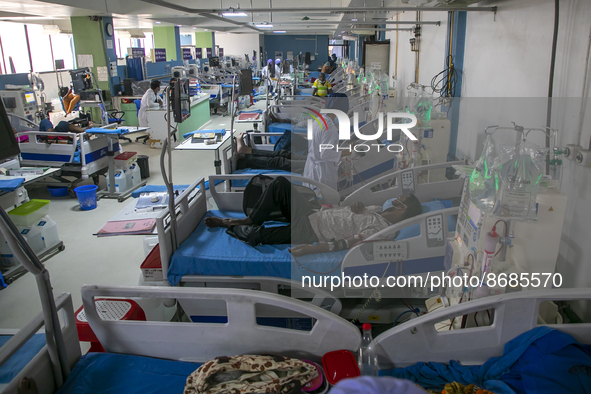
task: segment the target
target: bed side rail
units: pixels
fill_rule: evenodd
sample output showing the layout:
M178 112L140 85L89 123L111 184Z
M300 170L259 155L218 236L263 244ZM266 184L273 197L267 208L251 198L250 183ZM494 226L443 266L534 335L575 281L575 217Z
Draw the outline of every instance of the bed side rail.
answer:
M419 362L440 362L447 363L451 360L458 360L464 364L482 364L492 357L501 356L506 343L521 334L537 326L537 321L540 304L545 301L574 301L591 299L591 289L586 288L523 291L484 298L440 309L404 323L383 333L375 339L380 357L380 362L387 366L403 367ZM434 324L456 317L494 308L494 320L491 326L436 332ZM557 324L548 326L569 334L582 343L591 345L591 323L581 323L579 324Z
M343 200L342 205L347 206L351 205L355 202L360 201L367 205L372 205L381 204L391 198L399 197L404 194L413 193L422 202L426 202L434 198L446 199L460 196L462 192L464 181L462 178L428 183L419 183L420 174L426 171L448 168L454 165L461 165L466 164L462 161L454 161L415 167L388 173L366 184L361 188L353 192ZM393 185L385 189L379 190L371 190L384 184Z
M320 288L310 287L303 287L301 282L294 281L286 278L259 276L246 277L226 276L205 276L187 275L182 278L181 282L187 284L194 284L204 285L209 288L216 287L258 290L274 294L279 294L279 289L291 289L291 298L304 299L311 299L310 303L338 315L342 309L342 302L331 293Z
M4 387L0 384L0 389L5 394L18 394L18 384L24 377L33 378L35 381L39 390L39 394L53 394L57 388L57 383L54 377L52 365L47 348L45 345L18 374L14 379ZM60 317L63 335L70 367L73 368L80 358L81 354L78 338L71 295L68 293L62 293L56 297L56 306ZM44 324L43 314L41 312L23 328L16 333L5 345L0 348L0 366L4 364L12 356L20 349L36 334L43 328Z
M252 354L277 354L318 359L327 352L340 349L357 350L361 339L358 329L351 323L327 311L299 300L259 291L230 289L151 287L122 287L86 285L81 290L84 308L90 325L107 352L121 353L195 362L205 362L221 355ZM98 316L94 302L96 297L123 297L215 301L225 301L227 310L227 323L220 324L210 323L103 321ZM256 305L279 308L308 316L316 320L311 332L258 325L256 319Z
M342 271L346 273L346 270L353 268L361 268L382 263L373 259L373 255L369 256L364 252L370 243L386 240L393 241L397 233L401 230L417 224L420 226L420 235L402 240L396 242L406 251L402 256L394 257L391 262L400 260L405 261L422 259L441 256L445 256L446 244L446 240L454 236L454 231L449 231L448 226L448 221L450 217L457 216L459 211L459 207L453 207L422 214L395 224L369 237L361 244L356 246L349 250L344 259L342 265ZM441 234L430 240L427 235L427 222L431 219L439 219L442 224L441 229ZM385 275L387 276L396 274L395 266L393 263ZM383 272L379 272L380 278Z
M237 180L249 180L255 176L259 175L263 175L274 178L279 176L283 176L289 179L293 182L308 184L314 188L316 192L321 197L320 204L339 205L340 199L339 193L335 190L323 184L311 179L300 176L283 174L271 173L266 174L239 174L211 175L209 178L210 185L213 185L216 180L222 180L226 181ZM223 191L213 187L210 188L210 192L216 203L218 209L226 211L242 211L243 190L233 191L226 186Z
M63 160L50 163L47 165L60 166L64 163L69 163L73 161L79 137L77 133L63 132L22 131L17 134L18 137L24 136L28 136L28 141L19 142L19 147L21 150L21 157L24 153L23 161L27 163L39 161L35 159L29 159L27 154L44 154L48 153L58 156L69 156L69 160ZM45 141L42 142L38 141L38 137L44 137L48 138L53 137L67 137L72 139L72 143L60 144L62 143L49 143ZM39 162L40 166L46 162Z
M168 207L163 210L156 218L156 222L162 267L165 281L171 258L178 245L182 244L196 228L200 221L207 211L207 203L205 193L205 178L199 178L175 199L175 204L177 228L176 233L178 244L173 246L170 230L170 215Z

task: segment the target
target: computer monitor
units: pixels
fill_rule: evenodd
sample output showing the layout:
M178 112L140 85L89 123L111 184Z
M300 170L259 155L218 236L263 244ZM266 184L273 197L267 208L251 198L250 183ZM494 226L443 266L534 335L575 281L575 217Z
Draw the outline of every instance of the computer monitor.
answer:
M15 97L2 97L2 101L5 108L6 109L16 109L17 107L17 102Z
M241 94L244 95L249 95L253 92L252 75L252 70L250 69L242 69L240 72L240 80Z
M88 89L92 89L92 84L91 73L89 68L80 68L82 69L71 70L70 73L73 85L73 89L75 93L79 93L84 91Z
M209 63L210 67L218 67L220 66L219 61L219 57L213 57L209 58Z
M9 119L3 103L0 103L0 162L18 155L20 152L20 150L13 131L12 126Z
M290 74L290 64L289 60L284 60L282 63L282 74Z
M172 99L171 103L174 116L175 123L181 123L185 120L190 117L191 113L191 108L189 86L189 79L177 79L172 86Z

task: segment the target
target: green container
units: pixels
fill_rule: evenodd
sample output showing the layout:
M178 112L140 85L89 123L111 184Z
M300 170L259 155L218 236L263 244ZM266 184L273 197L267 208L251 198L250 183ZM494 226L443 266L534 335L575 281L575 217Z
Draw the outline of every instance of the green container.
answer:
M33 199L28 202L8 212L11 218L15 225L20 226L28 226L32 224L36 221L40 219L44 216L48 214L50 201L48 200L41 200Z

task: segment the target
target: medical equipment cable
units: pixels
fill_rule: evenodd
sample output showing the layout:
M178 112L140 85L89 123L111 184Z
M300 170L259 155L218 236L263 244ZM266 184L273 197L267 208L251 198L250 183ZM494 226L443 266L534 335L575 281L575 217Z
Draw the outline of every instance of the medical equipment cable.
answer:
M381 302L381 293L378 288L375 288L374 290L363 306L357 314L354 319L351 320L351 323L356 323L354 322L359 321L359 319L363 313L367 308L373 298L375 298L377 302ZM381 281L382 281L386 274L391 264L389 261L384 272L380 280Z
M548 90L548 94L546 127L550 129L552 121L552 103L554 79L556 58L558 33L559 31L560 9L559 0L555 0L554 24L553 33L549 79ZM545 174L549 174L550 164L550 154L548 151L546 163ZM545 140L546 148L550 149L550 138L548 135Z
M400 315L398 315L394 321L393 326L394 328L397 324L399 319L404 315L410 313L419 313L420 311L420 309L419 308L415 308L415 310L410 310L402 312ZM401 324L409 320L411 319L409 319L399 323Z

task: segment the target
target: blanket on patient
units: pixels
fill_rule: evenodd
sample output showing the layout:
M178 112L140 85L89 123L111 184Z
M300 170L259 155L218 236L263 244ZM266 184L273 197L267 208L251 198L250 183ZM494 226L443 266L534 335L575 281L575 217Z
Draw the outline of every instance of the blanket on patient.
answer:
M447 383L458 382L465 385L474 384L497 394L512 394L525 393L530 394L591 393L591 345L581 345L572 336L542 325L520 335L506 344L502 356L491 358L481 366L465 366L453 360L447 365L440 363L421 363L405 368L379 371L381 375L387 375L411 380L428 389L442 390Z

